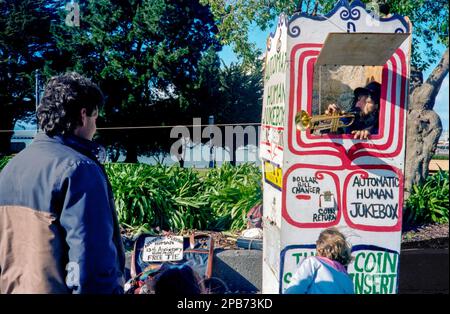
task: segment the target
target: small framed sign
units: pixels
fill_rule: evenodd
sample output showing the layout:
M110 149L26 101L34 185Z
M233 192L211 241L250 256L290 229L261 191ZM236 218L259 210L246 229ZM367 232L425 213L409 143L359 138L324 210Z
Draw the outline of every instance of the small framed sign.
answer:
M161 237L149 237L145 238L145 242L142 255L142 260L145 262L160 262L175 261L179 261L183 259L183 236L163 236Z

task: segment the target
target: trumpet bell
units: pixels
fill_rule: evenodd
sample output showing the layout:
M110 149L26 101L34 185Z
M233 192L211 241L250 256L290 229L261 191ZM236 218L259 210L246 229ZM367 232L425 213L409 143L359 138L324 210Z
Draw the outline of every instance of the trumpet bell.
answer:
M296 125L298 130L300 130L304 131L309 128L311 127L311 118L307 112L303 110L301 110L301 112L296 114L295 121Z

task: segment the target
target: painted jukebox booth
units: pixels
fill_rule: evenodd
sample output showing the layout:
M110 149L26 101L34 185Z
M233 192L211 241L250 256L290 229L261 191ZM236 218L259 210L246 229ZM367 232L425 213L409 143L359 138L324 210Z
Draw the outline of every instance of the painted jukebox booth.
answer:
M359 1L340 1L330 13L324 16L295 15L289 19L281 14L275 33L268 37L264 83L264 92L260 154L263 165L264 213L263 293L283 293L293 273L303 259L315 253L315 242L323 228L335 226L345 234L352 245L353 262L347 268L353 280L356 293L396 293L398 288L399 258L400 251L406 116L412 27L408 19L397 15L381 18L372 13ZM368 139L355 138L354 134L345 131L349 124L340 114L332 119L324 113L333 104L351 114L359 88L371 85L378 85L378 105L376 113L376 130L372 128Z

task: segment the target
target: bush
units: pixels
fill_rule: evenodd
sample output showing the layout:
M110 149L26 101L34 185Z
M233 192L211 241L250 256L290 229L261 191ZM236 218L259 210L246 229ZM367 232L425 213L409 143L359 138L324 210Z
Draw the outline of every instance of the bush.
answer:
M226 164L219 168L211 169L205 176L200 176L196 170L174 166L169 167L160 165L153 166L142 164L124 164L113 163L105 165L114 193L116 208L120 223L127 227L135 230L140 229L148 230L157 227L163 230L205 229L224 230L234 230L243 229L246 224L246 215L250 208L261 199L261 174L257 166L245 164L236 167Z
M447 223L449 220L449 172L440 170L433 175L427 177L426 181L421 185L414 185L411 194L406 203L406 208L410 215L406 216L408 223L416 224L433 223Z
M201 185L198 174L192 170L180 168L176 166L166 167L161 165L153 166L142 164L106 164L105 166L113 189L118 217L121 224L135 229L142 227L149 229L153 227L158 227L164 230L203 229L207 226L208 216L205 204L201 199Z
M112 186L119 220L122 225L135 231L141 230L149 232L153 228L158 227L163 230L171 230L176 231L190 229L239 230L245 228L247 212L256 204L261 202L261 173L259 167L251 164L244 164L234 167L228 163L200 174L197 170L175 166L115 163L106 163L105 168ZM7 163L12 157L2 157L0 161L0 171Z
M205 200L209 206L213 215L213 219L209 222L209 228L216 230L240 230L245 228L247 220L246 216L249 210L256 204L261 202L262 195L261 186L261 172L258 166L250 164L242 164L238 166L233 166L229 163L224 163L221 167L212 169L206 176L203 181L204 194Z

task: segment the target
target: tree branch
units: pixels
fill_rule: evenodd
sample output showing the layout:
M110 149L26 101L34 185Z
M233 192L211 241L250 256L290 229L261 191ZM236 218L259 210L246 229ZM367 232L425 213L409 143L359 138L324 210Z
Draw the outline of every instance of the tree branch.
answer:
M414 100L415 108L410 108L413 109L432 110L434 106L436 98L441 86L443 81L449 72L449 49L447 48L442 57L439 63L426 81L422 86L415 88L411 95Z

